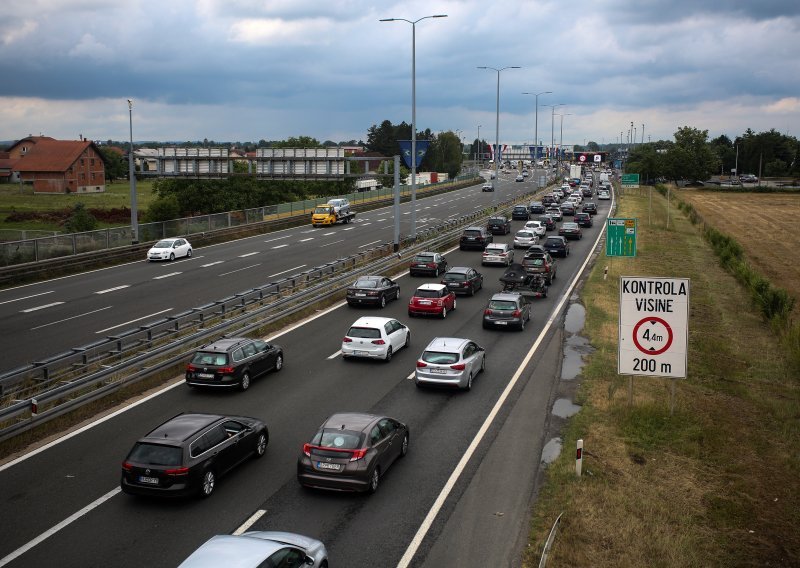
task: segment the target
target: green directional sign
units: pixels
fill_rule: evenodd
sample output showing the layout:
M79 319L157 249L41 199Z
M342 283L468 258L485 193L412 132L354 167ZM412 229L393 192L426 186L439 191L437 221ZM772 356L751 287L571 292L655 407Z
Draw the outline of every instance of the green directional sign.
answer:
M633 188L639 188L639 173L634 174L623 174L621 178L621 183L623 187L628 188L628 187Z
M613 256L632 257L636 257L636 219L624 218L607 218L606 245L606 256L613 257Z

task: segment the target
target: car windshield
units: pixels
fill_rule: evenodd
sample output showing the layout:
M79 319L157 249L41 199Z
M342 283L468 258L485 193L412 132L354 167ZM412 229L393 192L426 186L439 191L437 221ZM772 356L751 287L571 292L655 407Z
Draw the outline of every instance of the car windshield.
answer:
M480 236L480 231L474 230L465 230L464 233L464 235L469 236Z
M200 351L195 354L191 361L192 364L199 365L213 365L222 366L227 364L227 354L225 353L206 352Z
M425 255L417 254L413 259L414 262L418 262L425 263L434 262L434 256L432 255Z
M447 273L444 275L444 279L450 281L463 281L466 279L466 275L462 273Z
M371 279L360 279L355 282L354 286L360 288L378 288L378 281Z
M512 310L516 309L516 303L512 301L508 300L491 300L489 304L489 308L493 310Z
M439 290L422 289L418 289L414 295L421 298L438 298L441 296Z
M181 465L182 457L182 451L180 447L138 442L131 451L128 457L128 461L147 464L157 466L174 466Z
M314 445L325 448L346 449L356 449L362 447L362 434L358 432L341 429L321 429L314 437L311 442Z
M456 364L459 358L459 353L454 353L431 351L427 350L423 352L422 359L425 362L435 364Z
M546 242L546 246L553 246L553 245L557 246L561 246L563 243L562 239L556 238L548 238Z
M348 337L365 338L381 338L380 330L376 328L356 327L355 326L350 328L347 334Z
M314 209L314 213L317 214L326 214L330 212L330 208L322 206L323 207L318 207Z
M528 265L531 266L542 266L544 263L544 258L541 256L532 256L523 260L526 260Z
M156 243L153 248L171 248L173 245L174 241L172 240L163 240Z

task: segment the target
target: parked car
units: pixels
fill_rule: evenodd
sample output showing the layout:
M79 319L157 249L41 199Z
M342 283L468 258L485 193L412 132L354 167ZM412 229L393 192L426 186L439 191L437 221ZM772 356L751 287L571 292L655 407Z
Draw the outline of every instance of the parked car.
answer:
M422 252L417 254L412 258L409 269L410 276L423 275L427 275L438 276L447 271L448 265L445 256L437 252Z
M284 359L283 350L279 345L267 343L261 340L242 337L220 339L199 349L192 357L185 370L185 380L187 385L191 387L238 388L243 391L249 388L252 380L273 370L277 372L283 368Z
M598 213L597 204L593 202L588 202L584 204L582 208L582 212L589 213L591 217L592 216L597 214Z
M482 192L494 192L494 184L490 182L488 182L483 184L482 188Z
M514 250L506 243L491 243L485 248L482 257L481 265L492 264L501 264L507 266L513 262L514 254Z
M549 236L545 241L544 246L548 253L549 253L553 256L560 256L565 257L569 255L569 244L564 236Z
M557 226L556 221L549 213L538 217L538 219L545 227L546 231L555 230Z
M518 205L513 208L512 213L512 220L521 220L528 221L530 216L530 212L528 207L524 205Z
M149 249L146 257L148 261L152 261L167 260L171 261L181 257L191 258L192 254L192 248L189 242L183 238L171 238L169 239L163 239L159 241Z
M531 214L541 214L545 213L545 206L543 202L539 201L535 201L530 203L528 207Z
M529 250L523 258L522 265L528 274L538 274L544 277L546 285L550 286L556 277L557 265L550 254L545 251L535 250Z
M521 331L524 330L525 325L531 318L531 309L530 304L522 295L517 293L501 292L493 295L490 300L487 307L484 311L483 320L483 328L487 329L494 327L515 327Z
M526 249L530 246L539 242L539 237L536 233L529 229L523 229L516 232L513 242L513 249L522 248Z
M483 250L487 244L493 242L493 236L486 228L473 226L465 229L460 238L459 246L460 250L464 250L472 248L476 248Z
M122 463L120 486L123 492L135 495L166 496L180 496L194 494L209 497L214 491L218 479L252 456L258 458L264 456L269 439L267 426L260 420L251 417L208 414L184 413L171 418L151 431L136 442Z
M343 359L360 357L378 359L389 362L394 354L402 348L410 346L411 334L407 326L392 318L378 317L361 317L351 325L342 341L341 352Z
M400 287L398 283L386 277L380 276L361 276L347 289L346 296L347 303L351 306L364 305L377 305L383 308L389 300L396 300L400 298Z
M511 229L511 223L509 219L502 215L498 215L489 218L487 224L487 228L491 234L502 234L504 235L510 233Z
M562 210L558 207L551 207L546 210L546 214L550 215L554 221L559 222L563 220L563 214Z
M532 220L534 221L529 221L525 224L524 229L531 231L535 234L540 237L545 235L547 230L546 226L542 221L538 220ZM536 244L535 242L530 244Z
M485 369L485 350L474 341L464 338L441 337L432 339L417 361L414 380L416 386L439 386L456 387L467 390L471 390L474 377Z
M362 413L336 413L325 420L308 443L304 444L297 463L297 477L300 484L306 487L374 493L378 488L380 481L394 462L408 453L410 435L408 426L398 420L385 416Z
M579 240L582 239L582 231L580 226L575 222L564 222L559 230L559 235L569 239Z
M411 298L408 305L408 314L410 318L419 315L435 315L445 319L448 311L456 310L456 294L443 284L424 284L417 289Z
M448 289L455 293L465 293L469 295L474 295L476 291L482 288L483 282L483 277L481 273L470 267L451 267L444 275L441 284L446 285Z
M580 227L593 227L593 221L592 217L589 213L583 212L577 212L574 217L574 222Z
M228 568L252 568L285 566L290 567L319 568L328 566L328 553L323 543L313 538L293 533L273 531L251 531L238 535L216 535L207 541L180 564L178 568L206 568L220 566Z

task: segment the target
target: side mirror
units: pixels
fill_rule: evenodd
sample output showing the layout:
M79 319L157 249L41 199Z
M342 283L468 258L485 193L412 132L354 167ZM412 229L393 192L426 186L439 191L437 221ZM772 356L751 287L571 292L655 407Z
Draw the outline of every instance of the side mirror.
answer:
M305 564L311 566L313 566L315 563L315 559L307 555L306 554L304 561Z

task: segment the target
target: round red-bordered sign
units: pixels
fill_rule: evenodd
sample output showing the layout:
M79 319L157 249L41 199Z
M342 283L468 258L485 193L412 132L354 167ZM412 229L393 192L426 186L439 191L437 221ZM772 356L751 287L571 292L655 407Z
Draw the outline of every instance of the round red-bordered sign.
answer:
M639 350L645 354L650 355L658 355L668 350L673 340L673 333L671 328L667 322L660 318L651 316L641 320L634 326L632 335L634 343ZM638 337L638 330L645 322L658 323L663 325L666 330L667 338L665 345L660 349L656 350L644 348L639 342Z
M580 155L579 157L579 161L584 162L586 160L586 156L584 155Z

